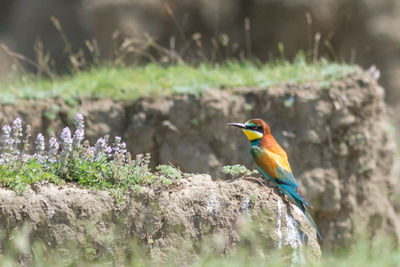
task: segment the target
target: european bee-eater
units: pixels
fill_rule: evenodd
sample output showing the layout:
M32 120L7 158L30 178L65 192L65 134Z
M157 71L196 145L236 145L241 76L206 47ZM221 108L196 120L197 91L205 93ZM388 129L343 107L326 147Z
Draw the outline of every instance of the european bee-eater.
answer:
M304 214L307 219L314 227L319 238L322 239L317 227L307 209L311 207L309 203L302 197L299 191L299 186L291 170L286 153L271 134L269 125L264 121L260 119L251 119L243 124L241 123L229 123L229 125L241 128L244 133L250 142L250 153L255 163L257 168L265 177L273 182L281 191L292 199L296 205Z

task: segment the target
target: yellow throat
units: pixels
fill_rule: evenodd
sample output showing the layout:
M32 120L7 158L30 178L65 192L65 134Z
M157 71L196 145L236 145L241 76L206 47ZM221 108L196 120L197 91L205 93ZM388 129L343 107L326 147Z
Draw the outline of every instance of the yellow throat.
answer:
M242 130L247 137L249 141L251 141L259 139L263 137L263 134L259 132L246 129L242 129Z

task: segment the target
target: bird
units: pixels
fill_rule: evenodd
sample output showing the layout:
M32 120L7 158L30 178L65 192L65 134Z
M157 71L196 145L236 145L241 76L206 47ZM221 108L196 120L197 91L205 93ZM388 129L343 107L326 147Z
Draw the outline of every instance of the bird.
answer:
M308 210L311 206L300 193L298 184L292 172L288 159L287 154L283 148L278 143L271 133L269 125L263 119L251 119L244 123L228 123L228 126L240 127L250 142L250 154L256 166L260 173L277 186L281 192L288 196L303 213L309 222L315 229L318 236L322 241L322 237L317 227Z

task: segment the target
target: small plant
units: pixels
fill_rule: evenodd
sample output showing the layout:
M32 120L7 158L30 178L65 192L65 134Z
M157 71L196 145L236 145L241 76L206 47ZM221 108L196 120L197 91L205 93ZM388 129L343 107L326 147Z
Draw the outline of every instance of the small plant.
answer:
M288 108L292 107L295 101L295 98L292 96L290 96L290 97L285 100L284 99L283 105L287 108Z
M223 167L222 170L223 173L228 175L232 176L232 178L244 177L248 177L256 174L259 172L256 170L248 170L245 166L238 164L236 165L228 165Z
M3 126L0 142L0 185L12 188L20 192L24 190L27 185L42 181L61 183L65 181L75 182L87 188L96 189L108 189L118 195L123 194L129 190L139 189L140 185L161 184L169 184L182 177L182 173L172 166L162 165L158 167L156 172L151 172L149 167L150 155L138 155L133 159L126 149L126 145L119 137L115 137L113 144L109 146L109 136L99 138L94 146L90 146L88 141L84 139L84 117L79 113L75 117L75 132L71 133L70 127L64 128L58 141L55 136L51 136L46 144L44 136L40 133L36 136L34 153L29 153L30 126L26 127L25 139L23 139L22 122L18 117L12 124Z
M58 113L60 112L61 108L59 105L55 104L53 104L44 114L45 117L50 120L53 121L57 118Z
M321 81L319 84L319 85L322 89L327 90L331 87L331 82L329 81Z
M160 173L160 174L165 176L169 178L176 179L181 179L183 176L182 172L178 169L175 167L171 165L160 165L156 168Z

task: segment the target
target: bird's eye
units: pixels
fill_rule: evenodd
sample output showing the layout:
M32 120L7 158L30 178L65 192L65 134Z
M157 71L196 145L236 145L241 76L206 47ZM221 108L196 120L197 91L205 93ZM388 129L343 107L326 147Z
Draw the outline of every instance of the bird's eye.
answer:
M258 127L257 126L253 126L253 129L256 130L257 130Z

